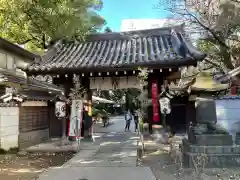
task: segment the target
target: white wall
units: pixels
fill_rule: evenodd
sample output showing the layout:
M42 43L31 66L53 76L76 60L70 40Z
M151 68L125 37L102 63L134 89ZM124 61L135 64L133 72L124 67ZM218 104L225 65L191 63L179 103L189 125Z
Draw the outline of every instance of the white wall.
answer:
M26 101L22 103L21 106L42 106L40 107L44 106L48 106L47 102L45 101Z
M108 77L103 78L99 77L95 77L97 78L90 78L90 89L98 89L107 90L114 89L112 82L112 78ZM134 76L129 76L128 78L126 77L121 77L117 79L118 85L117 84L117 89L118 89L137 88L138 90L140 86L140 83L138 79Z
M0 148L7 150L8 150L11 148L18 147L18 143L19 127L19 108L17 107L0 107Z
M15 51L6 51L0 48L0 67L3 68L12 69L21 68L25 68L29 63L33 61L33 60L26 58L21 57L17 55L15 55L17 54L13 52Z
M240 99L223 99L221 100L216 100L216 106L217 118L218 124L219 124L228 129L229 132L234 135L237 133L235 132L240 132Z
M7 68L7 57L5 53L2 53L0 50L0 68Z

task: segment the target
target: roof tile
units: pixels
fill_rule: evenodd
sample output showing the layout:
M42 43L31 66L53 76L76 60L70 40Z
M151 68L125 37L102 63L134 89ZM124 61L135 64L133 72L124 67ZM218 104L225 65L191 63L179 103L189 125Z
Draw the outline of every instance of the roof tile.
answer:
M32 65L28 67L28 70L33 71L49 71L62 69L89 70L87 69L114 68L131 67L155 65L160 66L179 66L183 65L194 64L198 61L203 59L206 55L199 51L188 42L186 40L181 33L174 28L163 28L159 29L154 29L121 33L94 34L89 36L86 42L81 42L69 44L60 44L59 42L49 50L46 53L42 58L42 61L33 63Z

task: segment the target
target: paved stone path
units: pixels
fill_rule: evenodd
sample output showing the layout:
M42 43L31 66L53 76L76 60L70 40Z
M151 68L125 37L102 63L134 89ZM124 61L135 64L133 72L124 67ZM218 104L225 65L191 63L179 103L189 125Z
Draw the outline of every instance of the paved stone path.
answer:
M95 143L87 143L85 142L81 144L81 151L73 158L62 166L62 167L50 169L44 173L39 176L38 180L103 180L154 180L156 179L153 174L149 167L137 167L136 162L137 164L137 145L138 137L136 133L132 132L122 132L124 128L124 117L119 117L115 119L114 124L109 126L108 128L104 128L105 133L98 133L104 129L102 129L94 133L95 137Z

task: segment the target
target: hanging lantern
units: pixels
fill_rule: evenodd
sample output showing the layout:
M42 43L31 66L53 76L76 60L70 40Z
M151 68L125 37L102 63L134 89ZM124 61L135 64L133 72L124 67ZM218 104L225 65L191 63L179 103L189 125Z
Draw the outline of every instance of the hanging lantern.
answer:
M62 101L57 101L55 104L55 114L57 118L61 118L66 117L66 103Z
M161 113L165 115L168 114L172 113L171 112L170 99L167 97L163 97L159 99Z

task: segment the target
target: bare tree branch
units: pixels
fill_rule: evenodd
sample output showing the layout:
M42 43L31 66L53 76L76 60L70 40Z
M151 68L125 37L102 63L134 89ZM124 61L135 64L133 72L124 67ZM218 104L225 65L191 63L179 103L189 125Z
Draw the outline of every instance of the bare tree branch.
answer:
M206 26L202 23L200 22L198 18L191 13L186 9L186 11L190 17L191 16L194 20L195 19L196 22L202 27L213 35L213 36L219 43L221 45L224 47L229 49L229 45L228 47L227 44L222 41L213 30Z
M221 71L219 72L221 72L225 74L226 73L223 67L217 63L214 62L206 58L205 61L206 62L214 66L211 67L215 67Z
M208 57L207 57L205 62L214 66L218 70L226 73L227 69L233 69L239 65L240 65L240 60L239 56L240 50L240 40L239 36L236 32L240 30L239 26L240 22L240 6L235 6L236 4L240 5L240 0L231 0L227 2L223 2L212 0L184 0L179 3L177 0L174 5L172 3L168 9L176 19L175 14L177 17L177 19L181 19L185 22L190 26L189 31L190 33L199 34L200 38L203 43L201 47L209 53ZM199 40L197 39L191 39L194 40ZM203 34L200 33L203 32Z

